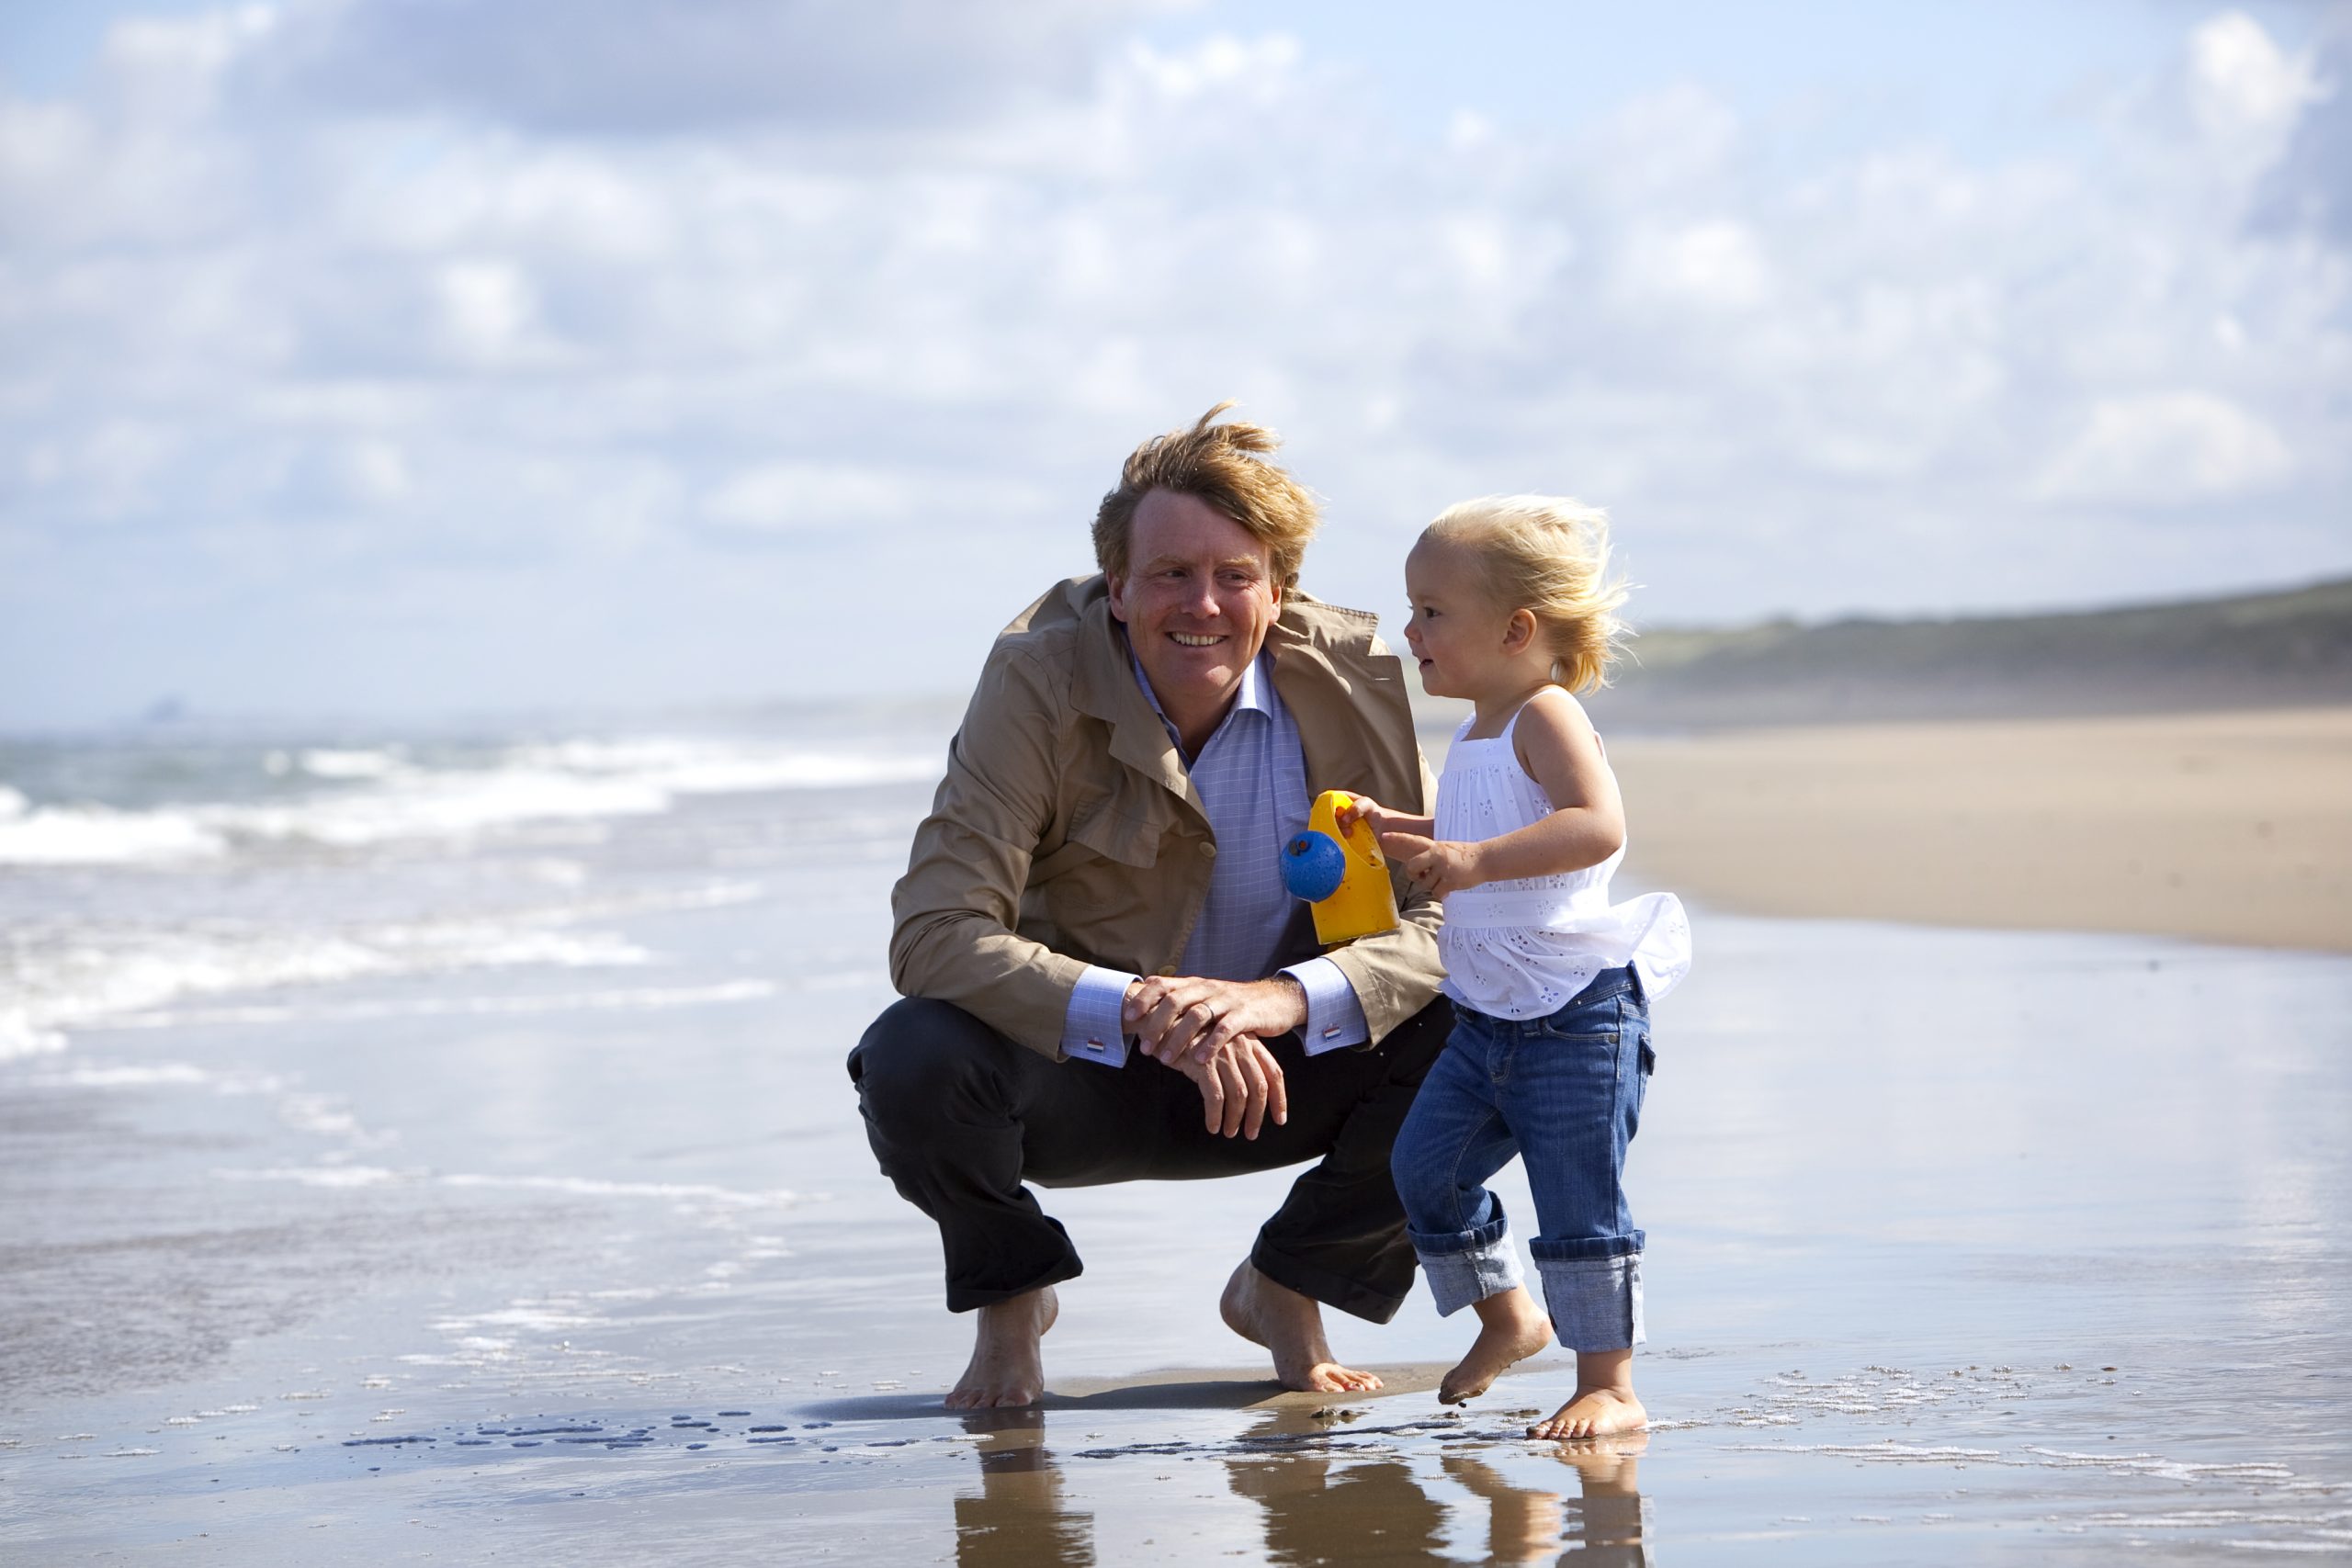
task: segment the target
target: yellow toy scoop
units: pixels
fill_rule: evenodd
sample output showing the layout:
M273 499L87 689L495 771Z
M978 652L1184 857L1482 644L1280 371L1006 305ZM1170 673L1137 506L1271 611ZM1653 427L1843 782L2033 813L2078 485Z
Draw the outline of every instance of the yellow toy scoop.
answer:
M1282 851L1282 874L1287 889L1312 905L1318 942L1327 947L1396 929L1399 919L1385 862L1370 826L1360 819L1343 835L1337 826L1338 814L1354 803L1348 792L1333 790L1321 793L1312 805L1308 828L1290 840Z

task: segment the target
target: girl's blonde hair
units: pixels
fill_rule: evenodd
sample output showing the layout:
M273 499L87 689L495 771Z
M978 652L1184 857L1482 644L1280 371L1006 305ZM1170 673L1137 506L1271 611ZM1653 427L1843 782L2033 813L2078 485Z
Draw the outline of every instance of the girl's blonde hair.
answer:
M1624 581L1608 578L1609 526L1606 512L1562 496L1518 495L1483 497L1450 506L1426 529L1422 537L1459 547L1475 556L1496 603L1509 611L1526 607L1536 619L1539 636L1554 655L1551 679L1577 694L1604 685L1624 629L1616 613L1628 597Z

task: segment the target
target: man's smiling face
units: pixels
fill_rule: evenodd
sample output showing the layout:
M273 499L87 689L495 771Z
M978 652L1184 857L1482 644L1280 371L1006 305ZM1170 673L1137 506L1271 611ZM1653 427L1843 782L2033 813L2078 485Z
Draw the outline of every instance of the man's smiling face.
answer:
M1112 613L1127 626L1130 640L1160 704L1191 746L1200 744L1221 717L1279 613L1281 593L1268 547L1238 523L1195 496L1156 489L1143 497L1134 514L1128 545L1128 571L1108 577Z

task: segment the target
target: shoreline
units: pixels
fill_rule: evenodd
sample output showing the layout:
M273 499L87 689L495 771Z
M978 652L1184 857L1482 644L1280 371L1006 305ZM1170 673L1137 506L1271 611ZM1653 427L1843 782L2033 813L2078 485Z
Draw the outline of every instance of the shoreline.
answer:
M1923 924L2141 934L2289 950L2352 953L2352 705L2115 716L1824 725L1619 739L1610 748L1632 818L1629 880L1677 890L1723 910L1778 917L1883 919Z

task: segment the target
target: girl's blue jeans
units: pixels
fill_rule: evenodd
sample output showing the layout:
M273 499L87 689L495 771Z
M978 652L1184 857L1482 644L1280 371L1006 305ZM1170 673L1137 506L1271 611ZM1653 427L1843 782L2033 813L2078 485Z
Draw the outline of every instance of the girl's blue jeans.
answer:
M1654 1061L1646 1004L1637 976L1628 967L1604 971L1558 1011L1545 1018L1510 1021L1457 1006L1455 1028L1422 1085L1393 1147L1391 1167L1412 1240L1442 1315L1520 1285L1523 1279L1500 1202L1483 1184L1516 1155L1523 1157L1541 1229L1531 1247L1561 1347L1584 1353L1627 1348L1644 1339L1640 1268L1644 1234L1634 1227L1620 1178Z

